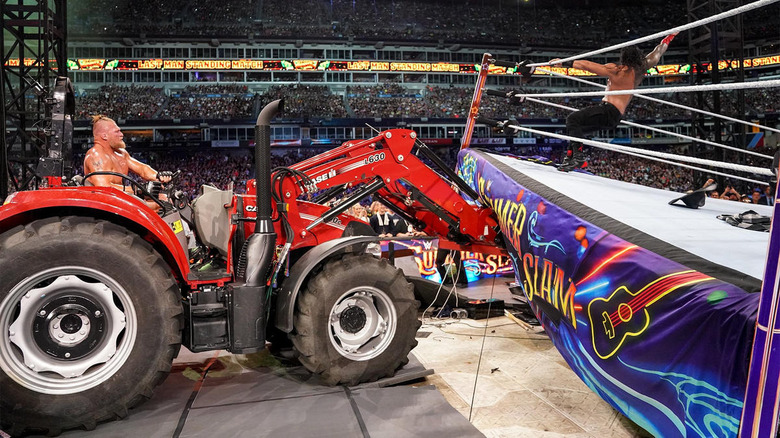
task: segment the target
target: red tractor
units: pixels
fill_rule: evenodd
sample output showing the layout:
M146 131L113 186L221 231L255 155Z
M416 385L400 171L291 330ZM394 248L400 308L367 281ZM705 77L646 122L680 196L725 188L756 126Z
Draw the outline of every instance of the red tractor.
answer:
M127 410L152 396L153 389L165 379L182 344L192 351L227 350L233 353L251 353L264 349L269 335L288 337L301 363L329 384L351 385L392 375L406 360L416 341L418 303L412 284L399 269L365 250L379 239L369 225L344 212L370 194L426 235L440 238L440 246L504 255L493 210L465 201L479 197L410 130L397 129L381 132L371 139L353 141L290 167L270 169L270 121L281 108L278 100L263 108L255 128L256 181L249 181L247 196L204 186L192 205L171 189L168 202L160 201L160 214L149 209L142 200L113 188L54 184L41 190L16 192L7 198L0 214L0 422L16 431L29 428L50 433L73 427L95 428L96 423L126 416ZM190 265L185 223L195 231L199 245L221 261L210 270L198 270ZM423 155L442 172L435 172L420 160ZM335 207L326 203L340 197Z

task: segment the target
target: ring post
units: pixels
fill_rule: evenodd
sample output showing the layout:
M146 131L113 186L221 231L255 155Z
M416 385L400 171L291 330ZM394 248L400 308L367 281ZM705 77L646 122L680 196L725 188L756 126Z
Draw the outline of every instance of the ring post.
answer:
M780 203L775 202L764 276L757 316L756 327L748 375L748 379L740 424L739 438L775 437L777 430L778 406L780 399L778 383L780 375L780 229L775 219L780 217Z
M465 130L461 142L461 150L469 147L472 136L476 118L478 113L483 89L485 84L488 72L490 68L492 55L489 53L484 53L482 58L480 70L477 81L468 116Z

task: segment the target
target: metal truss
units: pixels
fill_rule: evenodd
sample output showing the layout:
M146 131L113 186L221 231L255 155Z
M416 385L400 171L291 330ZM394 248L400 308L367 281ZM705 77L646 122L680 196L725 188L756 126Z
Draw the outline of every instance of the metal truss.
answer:
M67 76L66 42L67 38L66 21L66 0L1 0L0 7L3 27L2 44L3 48L2 71L0 79L0 95L2 99L2 129L0 149L0 200L4 199L11 189L17 190L37 186L41 176L38 168L40 159L48 156L54 133L50 127L53 103L48 97L58 76ZM63 147L60 140L57 147Z
M689 41L689 62L691 66L690 83L696 85L721 83L725 80L731 82L744 82L744 58L742 25L743 20L741 15L735 15L688 31ZM692 127L695 136L708 139L718 143L727 143L737 147L745 148L746 138L743 126L723 122L718 118L712 118L693 112ZM745 117L745 107L744 90L728 91L729 105L724 105L723 91L699 92L690 95L689 106L741 119ZM741 6L742 0L687 0L688 21L696 21ZM704 155L704 145L694 145L696 155ZM726 161L725 149L722 157L716 157Z

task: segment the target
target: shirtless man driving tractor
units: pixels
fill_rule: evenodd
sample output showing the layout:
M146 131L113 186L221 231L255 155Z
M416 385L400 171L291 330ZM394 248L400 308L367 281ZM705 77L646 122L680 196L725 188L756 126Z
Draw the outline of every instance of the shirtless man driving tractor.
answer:
M84 174L101 171L114 172L126 175L131 171L137 174L146 181L155 181L159 183L166 183L170 181L172 176L172 172L158 172L151 167L131 157L126 150L122 132L114 120L102 115L92 116L92 125L94 140L94 146L86 153L84 161ZM90 184L96 186L113 187L131 194L136 194L132 185L123 184L123 178L117 175L95 175L89 177L85 184ZM146 200L147 205L156 211L160 208L158 204L150 200Z

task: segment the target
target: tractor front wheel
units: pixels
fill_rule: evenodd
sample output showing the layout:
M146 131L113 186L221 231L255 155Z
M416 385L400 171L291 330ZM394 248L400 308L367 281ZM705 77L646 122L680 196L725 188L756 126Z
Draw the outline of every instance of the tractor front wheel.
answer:
M310 371L320 374L325 383L354 385L392 375L395 370L406 363L409 352L417 343L415 336L421 322L416 318L419 302L414 299L413 287L405 278L402 271L391 266L385 261L366 254L360 255L351 254L326 263L321 271L314 275L298 298L292 340L299 359Z
M129 408L150 397L154 387L164 379L180 346L181 310L178 287L163 259L140 237L115 224L82 217L42 219L0 234L0 369L0 408L2 425L20 434L25 431L57 434L60 430L79 427L92 430L98 422L124 417Z

